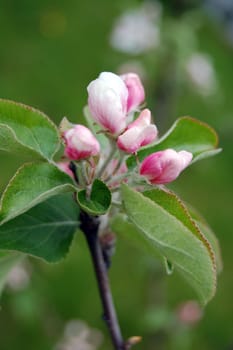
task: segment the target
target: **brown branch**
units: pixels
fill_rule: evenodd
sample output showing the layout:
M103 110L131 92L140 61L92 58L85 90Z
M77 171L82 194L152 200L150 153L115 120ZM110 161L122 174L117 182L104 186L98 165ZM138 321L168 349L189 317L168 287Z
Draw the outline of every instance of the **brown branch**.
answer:
M81 211L80 217L81 223L80 227L84 234L90 251L98 285L100 295L104 311L104 319L108 327L115 350L125 350L129 349L127 342L125 343L122 336L114 305L109 283L106 264L105 264L102 251L99 240L98 236L99 218L91 216L86 213Z

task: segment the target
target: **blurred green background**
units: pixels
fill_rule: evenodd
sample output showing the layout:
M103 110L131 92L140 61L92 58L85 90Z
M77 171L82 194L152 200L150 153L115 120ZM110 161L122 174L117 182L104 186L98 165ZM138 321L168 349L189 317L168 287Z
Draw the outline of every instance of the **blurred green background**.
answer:
M82 110L87 100L86 86L102 71L122 72L128 70L139 72L144 80L148 105L162 134L178 116L190 115L208 123L218 131L223 152L217 156L194 165L185 172L172 186L182 198L197 208L207 219L219 239L222 250L224 269L219 278L216 296L205 309L200 320L192 323L181 319L179 311L184 303L195 298L194 294L176 273L168 277L160 264L132 247L129 243L119 238L110 274L113 292L124 336L141 335L144 341L134 349L159 350L192 350L228 350L233 349L233 302L232 251L233 241L232 229L233 111L233 10L232 1L177 1L147 2L132 0L107 1L21 0L2 0L0 6L0 96L27 104L43 110L58 124L64 115L74 122L84 122ZM1 299L0 322L0 350L6 350L56 350L110 350L111 346L101 316L102 312L91 264L83 237L78 234L66 259L59 264L49 265L32 258L10 279ZM83 320L90 329L97 328L103 337L91 347L78 341L69 347L61 342L70 320ZM4 187L20 163L19 158L1 153L1 170L0 185ZM76 323L73 332L81 332ZM150 24L146 32L145 20ZM127 17L131 24L127 27ZM93 339L98 335L90 334Z

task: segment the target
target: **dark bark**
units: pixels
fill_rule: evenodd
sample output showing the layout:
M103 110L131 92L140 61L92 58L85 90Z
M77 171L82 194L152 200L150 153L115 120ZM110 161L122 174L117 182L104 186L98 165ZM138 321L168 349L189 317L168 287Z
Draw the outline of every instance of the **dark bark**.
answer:
M89 248L98 285L100 296L102 302L104 313L103 317L108 327L115 350L126 350L128 347L124 341L121 332L116 313L111 292L109 282L106 264L105 263L102 250L98 236L99 218L91 216L86 213L81 211L80 219L81 223L80 227L84 234Z

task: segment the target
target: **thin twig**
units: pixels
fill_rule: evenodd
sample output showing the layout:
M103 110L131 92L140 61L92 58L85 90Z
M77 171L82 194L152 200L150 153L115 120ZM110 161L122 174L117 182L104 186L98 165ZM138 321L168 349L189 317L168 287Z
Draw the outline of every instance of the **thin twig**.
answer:
M112 340L113 345L115 350L126 350L127 348L122 336L114 305L109 283L106 265L105 264L98 236L99 218L97 217L89 216L86 212L81 212L80 217L81 223L80 227L84 234L91 254L93 264L95 271L100 295L104 311L104 318L107 324Z

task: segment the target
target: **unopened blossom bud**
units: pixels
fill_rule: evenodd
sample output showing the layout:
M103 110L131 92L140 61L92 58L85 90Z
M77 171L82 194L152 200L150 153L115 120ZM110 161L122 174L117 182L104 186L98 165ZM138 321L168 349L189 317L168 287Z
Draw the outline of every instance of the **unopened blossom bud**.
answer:
M151 143L156 139L158 132L156 126L151 124L151 114L149 110L145 108L140 114L138 118L133 122L128 125L127 130L123 134L118 137L117 144L120 149L126 152L130 153L134 153L141 147Z
M177 152L171 148L166 150L157 152L152 154L145 158L141 165L140 170L140 175L144 176L153 184L163 184L171 182L175 180L179 175L190 163L192 159L192 153L185 151L181 151Z
M58 168L64 172L71 177L74 178L74 175L70 168L70 162L60 162L58 163L57 164Z
M88 128L82 125L76 125L72 128L64 132L63 137L65 144L65 156L73 160L78 160L87 158L91 156L97 156L100 150L100 147L99 143L95 137Z
M140 79L138 75L134 73L127 73L129 74L120 75L123 80L128 90L127 108L127 112L129 112L138 108L140 104L144 101L145 97L145 93L144 88Z
M109 72L102 72L98 78L90 83L87 88L88 92L88 105L93 118L96 122L106 130L111 133L115 135L119 134L125 129L126 125L127 102L128 98L128 90L125 84L121 78L117 75Z

